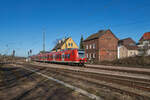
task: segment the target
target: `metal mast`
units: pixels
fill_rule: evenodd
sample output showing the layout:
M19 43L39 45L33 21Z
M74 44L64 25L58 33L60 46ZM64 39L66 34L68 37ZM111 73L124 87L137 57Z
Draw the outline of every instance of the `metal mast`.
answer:
M43 52L45 52L45 31L43 31Z

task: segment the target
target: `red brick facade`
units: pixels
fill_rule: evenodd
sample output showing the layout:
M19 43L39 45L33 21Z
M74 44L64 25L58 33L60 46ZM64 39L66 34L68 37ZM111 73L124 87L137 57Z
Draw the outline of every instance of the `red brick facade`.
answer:
M95 62L104 61L111 61L116 59L117 57L117 53L118 39L110 30L106 30L104 31L99 31L99 32L94 34L90 36L85 40L84 41L85 52L87 56L87 58L90 62L91 60ZM94 36L95 35L97 36Z

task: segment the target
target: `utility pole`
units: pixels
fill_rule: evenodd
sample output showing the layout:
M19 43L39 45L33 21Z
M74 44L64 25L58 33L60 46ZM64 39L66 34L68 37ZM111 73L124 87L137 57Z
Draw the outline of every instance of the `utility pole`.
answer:
M43 30L43 53L45 53L45 30ZM45 59L44 62L45 64ZM45 58L45 57L44 56L44 58Z
M15 54L15 50L13 50L12 55L12 62L14 63Z
M14 58L15 54L15 50L14 49L12 55Z
M30 56L32 56L32 50L30 48L30 52L29 50L30 53Z
M43 33L43 52L45 52L45 30Z

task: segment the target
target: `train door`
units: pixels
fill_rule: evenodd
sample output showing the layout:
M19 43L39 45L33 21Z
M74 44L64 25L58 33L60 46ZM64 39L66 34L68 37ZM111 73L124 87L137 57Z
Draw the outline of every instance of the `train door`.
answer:
M51 55L53 56L53 61L55 61L55 54Z
M65 55L63 51L62 56L62 61L64 61L64 60Z

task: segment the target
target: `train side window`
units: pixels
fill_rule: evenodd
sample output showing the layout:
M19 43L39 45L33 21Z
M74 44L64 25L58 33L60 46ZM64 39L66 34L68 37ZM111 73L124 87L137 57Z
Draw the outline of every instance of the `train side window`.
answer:
M73 50L72 55L74 55L74 51Z
M64 58L64 54L63 53L62 58Z
M68 59L70 59L70 54L68 54Z
M65 56L66 60L67 58L67 53Z

